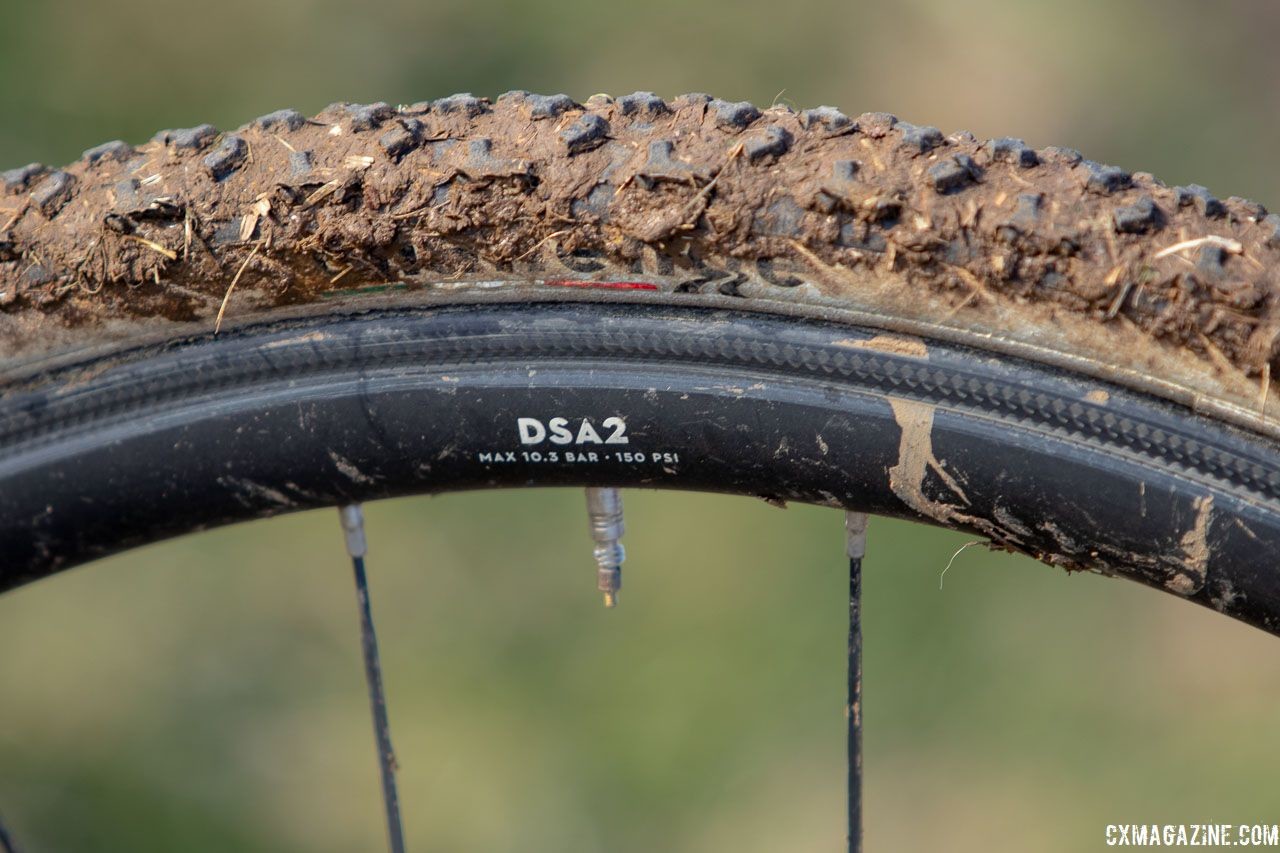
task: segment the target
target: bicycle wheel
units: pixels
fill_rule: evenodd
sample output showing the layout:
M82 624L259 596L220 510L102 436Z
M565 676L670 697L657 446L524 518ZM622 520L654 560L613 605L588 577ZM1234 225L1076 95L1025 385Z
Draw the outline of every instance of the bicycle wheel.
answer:
M5 173L5 198L16 211L0 237L5 392L0 397L0 588L8 588L122 549L222 523L407 493L545 483L702 489L812 502L968 530L1054 565L1132 578L1274 632L1280 627L1280 579L1269 557L1280 540L1275 402L1268 397L1280 320L1275 284L1280 221L1255 204L1089 162L1073 152L921 128L880 113L851 118L829 108L800 112L687 96L669 103L646 93L586 102L512 92L493 103L463 95L407 107L334 105L313 120L282 110L225 135L208 126L162 133L142 148L109 142L62 171L33 166Z

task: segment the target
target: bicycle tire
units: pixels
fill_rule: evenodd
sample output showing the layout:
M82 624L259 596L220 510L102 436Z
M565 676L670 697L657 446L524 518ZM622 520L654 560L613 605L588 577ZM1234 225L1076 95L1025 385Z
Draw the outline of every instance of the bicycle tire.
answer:
M5 193L21 207L0 236L4 385L0 401L0 589L126 548L219 523L407 492L528 483L607 483L714 489L851 507L973 531L1049 563L1135 578L1274 632L1280 627L1280 578L1267 556L1280 538L1279 483L1268 389L1280 316L1273 284L1277 223L1260 206L1092 163L1071 152L920 128L879 113L852 119L828 108L797 113L693 96L571 99L512 93L492 103L464 95L409 107L335 105L312 121L286 110L222 136L209 127L163 132L142 148L110 142L63 171L34 166L5 173ZM515 465L481 460L482 447L519 450L514 411L546 423L559 410L578 421L622 417L647 454L673 453L695 464Z

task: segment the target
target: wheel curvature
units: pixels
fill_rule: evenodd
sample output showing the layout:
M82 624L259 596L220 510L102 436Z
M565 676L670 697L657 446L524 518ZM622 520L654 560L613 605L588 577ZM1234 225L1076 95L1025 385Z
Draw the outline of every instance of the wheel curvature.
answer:
M939 342L888 338L876 331L740 312L615 305L553 303L371 311L338 320L290 320L67 368L1 400L0 546L9 556L0 580L7 587L131 546L217 524L399 494L529 484L626 485L702 489L822 503L967 529L1051 563L1131 577L1273 631L1280 623L1280 581L1267 554L1280 539L1279 484L1271 442L1145 395ZM572 437L557 444L544 431L553 418L566 418ZM544 435L521 428L522 417L542 423Z

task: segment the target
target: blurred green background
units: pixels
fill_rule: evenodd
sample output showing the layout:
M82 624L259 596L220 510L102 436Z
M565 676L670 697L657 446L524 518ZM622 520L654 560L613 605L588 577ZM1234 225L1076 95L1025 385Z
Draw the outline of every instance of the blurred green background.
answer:
M643 4L285 0L199 4L3 0L0 12L0 163L65 162L104 139L145 140L158 128L210 121L227 128L284 105L313 113L332 100L409 102L465 90L492 96L513 87L549 92L709 91L726 98L895 112L915 122L1080 148L1092 158L1280 206L1280 175L1271 168L1280 133L1280 6L1266 0L1078 2L654 0ZM422 851L837 851L842 843L844 578L840 514L708 495L628 493L631 561L622 609L605 614L596 597L580 493L533 491L401 500L370 506L371 570L411 849ZM122 556L0 597L0 810L30 851L372 851L382 848L380 806L349 572L332 511L201 534ZM883 520L873 528L865 584L868 850L1101 849L1107 822L1280 822L1274 775L1280 760L1280 644L1262 633L1124 582L1074 576L975 547L960 553L940 590L937 576L966 537Z

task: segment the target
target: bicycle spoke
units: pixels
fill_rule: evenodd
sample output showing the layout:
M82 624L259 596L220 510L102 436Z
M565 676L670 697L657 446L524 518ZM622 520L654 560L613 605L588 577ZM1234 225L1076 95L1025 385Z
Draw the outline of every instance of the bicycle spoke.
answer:
M625 530L622 501L620 490L616 488L586 488L586 497L591 534L595 544L593 553L597 566L597 582L599 591L603 593L604 605L608 608L615 608L621 584L621 568L626 553L620 542Z
M0 853L21 853L20 849L6 828L2 819L0 819Z
M861 685L862 677L861 650L862 644L860 602L861 570L865 549L868 517L865 513L846 512L845 517L847 555L849 559L849 618L847 664L847 827L847 848L850 853L861 852L861 774L862 768L861 745Z
M395 773L398 767L390 739L389 725L377 641L372 618L364 560L367 550L361 505L353 504L339 508L347 550L352 560L360 612L362 645L366 678L373 717L375 738L378 751L386 816L389 847L392 853L404 853L404 843Z

